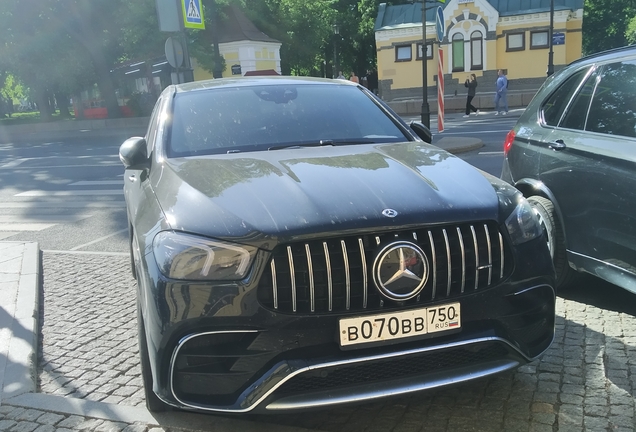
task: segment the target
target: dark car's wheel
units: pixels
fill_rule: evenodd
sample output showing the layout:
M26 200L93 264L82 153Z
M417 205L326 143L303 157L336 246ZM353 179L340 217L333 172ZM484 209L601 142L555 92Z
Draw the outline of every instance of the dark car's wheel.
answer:
M567 255L563 230L562 226L555 211L553 203L549 199L539 196L530 196L528 201L535 211L543 229L546 234L546 240L554 265L556 273L556 289L563 289L572 283L577 275L576 271L569 266L567 259Z
M171 410L171 407L160 400L153 391L153 382L149 358L145 333L145 328L141 311L139 305L137 308L138 332L138 339L141 368L141 372L147 409L152 412L162 412Z

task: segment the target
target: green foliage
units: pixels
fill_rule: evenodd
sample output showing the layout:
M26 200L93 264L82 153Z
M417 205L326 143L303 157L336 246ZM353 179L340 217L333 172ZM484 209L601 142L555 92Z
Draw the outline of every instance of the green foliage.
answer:
M630 42L630 38L634 39L634 30L631 30L631 37L629 27L630 23L636 15L636 1L632 0L585 0L583 24L583 52L587 55L613 48L624 46L635 42Z
M155 0L4 0L0 9L0 93L18 100L24 97L45 99L47 94L56 93L71 95L98 83L102 94L109 98L108 104L116 103L110 69L119 62L146 59L162 55L165 41L169 35L158 30ZM187 30L189 52L203 68L212 73L217 66L211 29L216 28L215 15L224 20L223 7L230 4L239 4L260 30L281 43L281 66L283 74L332 76L335 50L339 68L348 76L353 70L360 76L376 66L376 54L374 25L380 3L399 4L411 3L415 0L202 0L206 22L206 31ZM636 0L585 0L583 27L583 51L588 54L636 42ZM335 35L333 26L339 24L339 34ZM225 60L220 58L221 67L225 69ZM429 0L428 4L436 6L436 2Z

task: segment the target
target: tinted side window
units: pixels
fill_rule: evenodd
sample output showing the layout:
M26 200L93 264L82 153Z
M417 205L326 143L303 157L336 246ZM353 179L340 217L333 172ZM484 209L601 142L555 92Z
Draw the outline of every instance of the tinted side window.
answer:
M553 126L557 126L560 119L575 91L583 78L588 71L588 69L584 69L577 72L570 77L546 100L542 106L542 112L543 121L548 125Z
M590 109L586 130L607 134L631 137L636 137L636 61L627 61L606 65L602 70L599 83L596 88Z
M567 110L559 127L580 130L584 130L592 97L598 80L598 71L596 71L590 75L572 101Z

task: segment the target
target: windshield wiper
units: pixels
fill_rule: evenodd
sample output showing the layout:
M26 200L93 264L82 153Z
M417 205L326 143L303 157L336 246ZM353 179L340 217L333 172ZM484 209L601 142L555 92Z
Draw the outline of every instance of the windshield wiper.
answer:
M370 139L349 139L337 140L325 139L317 142L310 142L290 144L286 144L275 146L269 147L268 150L275 150L291 148L312 147L329 146L349 144L371 144L377 141Z

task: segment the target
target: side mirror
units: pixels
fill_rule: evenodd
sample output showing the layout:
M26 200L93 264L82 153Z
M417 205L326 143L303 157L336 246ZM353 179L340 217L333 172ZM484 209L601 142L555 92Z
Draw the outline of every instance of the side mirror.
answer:
M141 137L133 137L128 139L120 146L119 153L119 157L126 169L145 169L148 165L147 144L145 139Z
M432 134L429 128L424 125L418 121L412 121L409 126L413 131L419 137L424 141L428 143L432 143Z

